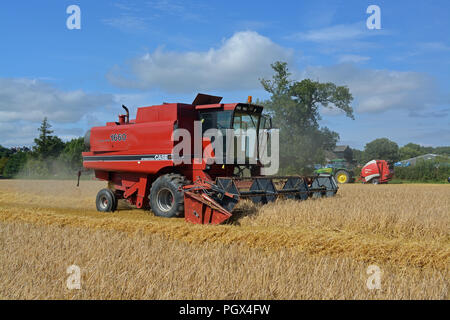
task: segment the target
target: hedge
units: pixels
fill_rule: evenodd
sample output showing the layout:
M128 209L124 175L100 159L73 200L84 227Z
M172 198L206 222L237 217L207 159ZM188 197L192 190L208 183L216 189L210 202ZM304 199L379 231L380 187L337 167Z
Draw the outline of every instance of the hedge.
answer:
M442 162L438 160L423 160L417 162L414 166L406 167L395 167L394 172L395 172L394 177L398 179L414 181L431 182L437 182L446 181L450 175L450 163L446 162Z

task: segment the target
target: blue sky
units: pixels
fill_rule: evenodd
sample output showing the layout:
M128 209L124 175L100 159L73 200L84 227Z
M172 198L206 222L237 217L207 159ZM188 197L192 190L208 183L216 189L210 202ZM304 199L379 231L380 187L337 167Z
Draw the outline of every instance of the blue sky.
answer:
M6 146L31 145L37 133L36 129L44 116L48 116L57 134L67 140L82 135L91 126L115 120L123 103L129 106L134 115L137 107L168 102L191 102L198 92L222 95L225 102L245 101L248 95L263 99L267 98L257 79L271 76L270 63L276 60L287 61L294 80L309 78L348 86L354 97L355 121L334 110L322 110L322 125L340 133L341 143L362 149L367 142L380 137L386 137L402 145L411 142L434 146L450 144L450 18L450 2L446 1L221 1L172 1L168 0L140 1L64 1L60 0L28 1L4 2L0 9L1 48L0 53L0 144ZM66 26L68 5L78 5L81 10L81 30L69 30ZM369 30L366 26L368 5L378 5L381 10L381 30Z

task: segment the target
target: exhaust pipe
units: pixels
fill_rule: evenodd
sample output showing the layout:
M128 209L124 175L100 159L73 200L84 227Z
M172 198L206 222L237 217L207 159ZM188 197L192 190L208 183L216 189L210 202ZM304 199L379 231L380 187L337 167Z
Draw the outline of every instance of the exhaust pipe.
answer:
M122 108L126 111L126 115L119 115L119 120L118 124L121 125L128 124L129 122L129 112L128 108L124 105L122 105Z
M124 105L122 105L122 107L126 112L126 119L125 123L128 124L129 122L129 112L128 108Z

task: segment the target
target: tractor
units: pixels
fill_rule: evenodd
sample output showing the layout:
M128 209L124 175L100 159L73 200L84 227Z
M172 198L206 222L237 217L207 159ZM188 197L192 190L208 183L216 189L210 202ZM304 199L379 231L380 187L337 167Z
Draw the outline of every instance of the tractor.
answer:
M325 174L329 174L335 177L336 181L341 184L349 183L353 183L355 181L353 171L352 165L344 159L332 159L326 166L321 166L313 172L318 175Z
M138 208L151 209L156 216L171 218L184 215L186 221L198 224L220 224L232 217L232 210L240 199L249 199L254 202L263 204L273 201L279 197L300 200L334 196L338 189L334 176L328 175L306 177L302 176L287 176L283 177L262 175L268 165L262 161L265 148L269 149L271 143L269 138L273 129L270 118L262 114L263 107L252 103L250 96L247 103L221 103L222 97L198 94L192 103L164 103L160 105L138 108L135 120L130 118L127 106L122 106L127 113L118 116L118 121L107 122L105 126L93 127L85 135L86 152L82 153L84 170L94 170L96 178L108 182L108 187L99 191L96 198L97 211L112 212L117 210L118 200L122 199ZM241 144L233 138L221 146L218 142L220 138L207 135L212 130L219 132L256 132L256 143L251 144L246 137ZM246 177L238 174L244 167L251 174ZM243 150L244 157L235 157L238 150ZM219 156L223 148L223 155Z

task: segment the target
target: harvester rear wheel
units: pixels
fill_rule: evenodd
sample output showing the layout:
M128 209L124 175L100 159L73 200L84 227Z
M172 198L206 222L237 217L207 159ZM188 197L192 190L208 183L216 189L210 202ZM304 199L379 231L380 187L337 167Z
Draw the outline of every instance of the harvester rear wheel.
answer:
M149 197L151 208L155 215L158 216L171 218L172 217L182 216L184 212L184 193L180 188L188 183L185 177L179 174L166 174L157 178L152 184Z
M109 189L103 189L98 192L96 199L96 206L98 211L103 212L114 212L117 208L117 199L114 193L114 192Z
M371 181L372 184L378 185L379 183L379 179L377 178L373 178Z
M335 178L338 183L342 184L349 183L350 181L350 175L347 171L343 170L339 170L335 175Z

